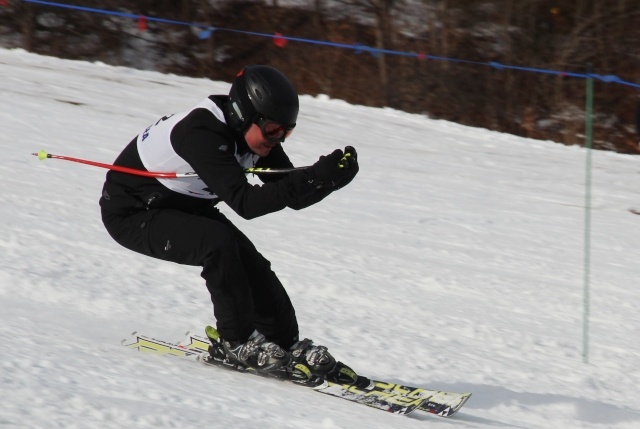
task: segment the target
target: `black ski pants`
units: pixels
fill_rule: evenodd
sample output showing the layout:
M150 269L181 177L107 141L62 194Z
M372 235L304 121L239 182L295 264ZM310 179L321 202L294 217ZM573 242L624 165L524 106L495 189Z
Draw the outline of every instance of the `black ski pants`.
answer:
M158 209L144 210L125 216L113 214L102 209L102 219L107 230L116 242L133 251L156 258L177 263L202 267L202 276L211 295L218 330L224 339L232 341L245 341L255 329L287 350L298 338L298 327L294 309L283 286L271 268L270 262L259 253L251 241L216 208L212 206L205 214L199 215L172 209Z

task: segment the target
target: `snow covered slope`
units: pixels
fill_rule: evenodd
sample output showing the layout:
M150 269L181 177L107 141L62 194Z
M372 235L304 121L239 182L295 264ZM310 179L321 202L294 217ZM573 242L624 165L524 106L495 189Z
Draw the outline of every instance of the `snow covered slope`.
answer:
M626 210L640 205L637 158L598 151L593 156L591 304L589 365L582 362L585 150L457 125L392 110L355 106L322 97L302 97L299 125L285 147L296 165L307 165L337 147L356 146L362 170L352 184L319 204L301 212L288 210L246 222L223 208L274 265L297 309L302 335L329 346L334 355L366 375L441 389L473 392L474 396L457 416L449 420L426 415L399 417L276 382L219 371L189 362L135 353L120 346L120 340L135 330L170 341L213 322L210 301L198 269L143 257L118 246L102 227L97 203L106 171L58 160L39 161L30 154L39 150L111 163L130 139L162 115L187 109L211 93L227 93L228 84L0 50L0 149L0 428L147 428L200 426L238 428L485 428L640 428L640 316L639 267L640 219Z

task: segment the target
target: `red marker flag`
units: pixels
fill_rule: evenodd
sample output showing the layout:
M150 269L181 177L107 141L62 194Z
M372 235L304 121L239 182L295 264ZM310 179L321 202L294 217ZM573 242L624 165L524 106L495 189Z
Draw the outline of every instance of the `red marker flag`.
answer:
M273 43L278 47L283 48L288 44L288 40L286 38L285 39L281 33L276 32L274 35Z
M138 27L139 31L143 32L147 30L147 20L146 16L140 15L138 21Z

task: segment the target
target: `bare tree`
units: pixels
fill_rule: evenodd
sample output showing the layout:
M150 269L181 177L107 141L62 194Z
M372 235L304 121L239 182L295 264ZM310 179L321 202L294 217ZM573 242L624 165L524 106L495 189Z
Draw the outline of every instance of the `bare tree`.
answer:
M373 22L373 29L375 37L375 41L374 46L376 50L374 54L377 60L378 74L378 81L381 91L381 102L384 104L392 104L393 92L389 84L388 63L386 54L381 51L390 50L394 50L396 46L396 31L394 27L393 16L394 9L403 0L340 0L340 2L354 8L362 16L371 18Z
M22 14L22 29L23 49L29 51L33 51L34 41L34 32L35 18L32 4L28 3L21 2L20 8L20 12L18 12Z

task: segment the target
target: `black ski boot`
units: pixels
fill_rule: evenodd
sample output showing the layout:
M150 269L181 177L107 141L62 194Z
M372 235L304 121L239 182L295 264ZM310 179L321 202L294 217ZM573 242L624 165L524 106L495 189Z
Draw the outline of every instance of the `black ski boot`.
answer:
M229 360L265 373L280 371L290 363L291 359L290 355L275 343L266 340L265 336L260 333L256 330L245 342L232 342L224 340L222 342L225 353Z
M313 377L320 378L335 383L362 386L368 386L369 380L363 377L359 377L353 370L343 363L338 361L328 352L327 347L314 345L312 340L308 339L304 339L293 345L289 351L295 364L305 366Z
M216 329L208 326L205 331L211 343L208 350L209 354L209 359L229 366L233 366L237 369L252 369L264 375L272 375L278 377L282 377L291 361L290 355L276 344L272 342L267 341L265 337L256 330L246 342L231 342L222 339Z

